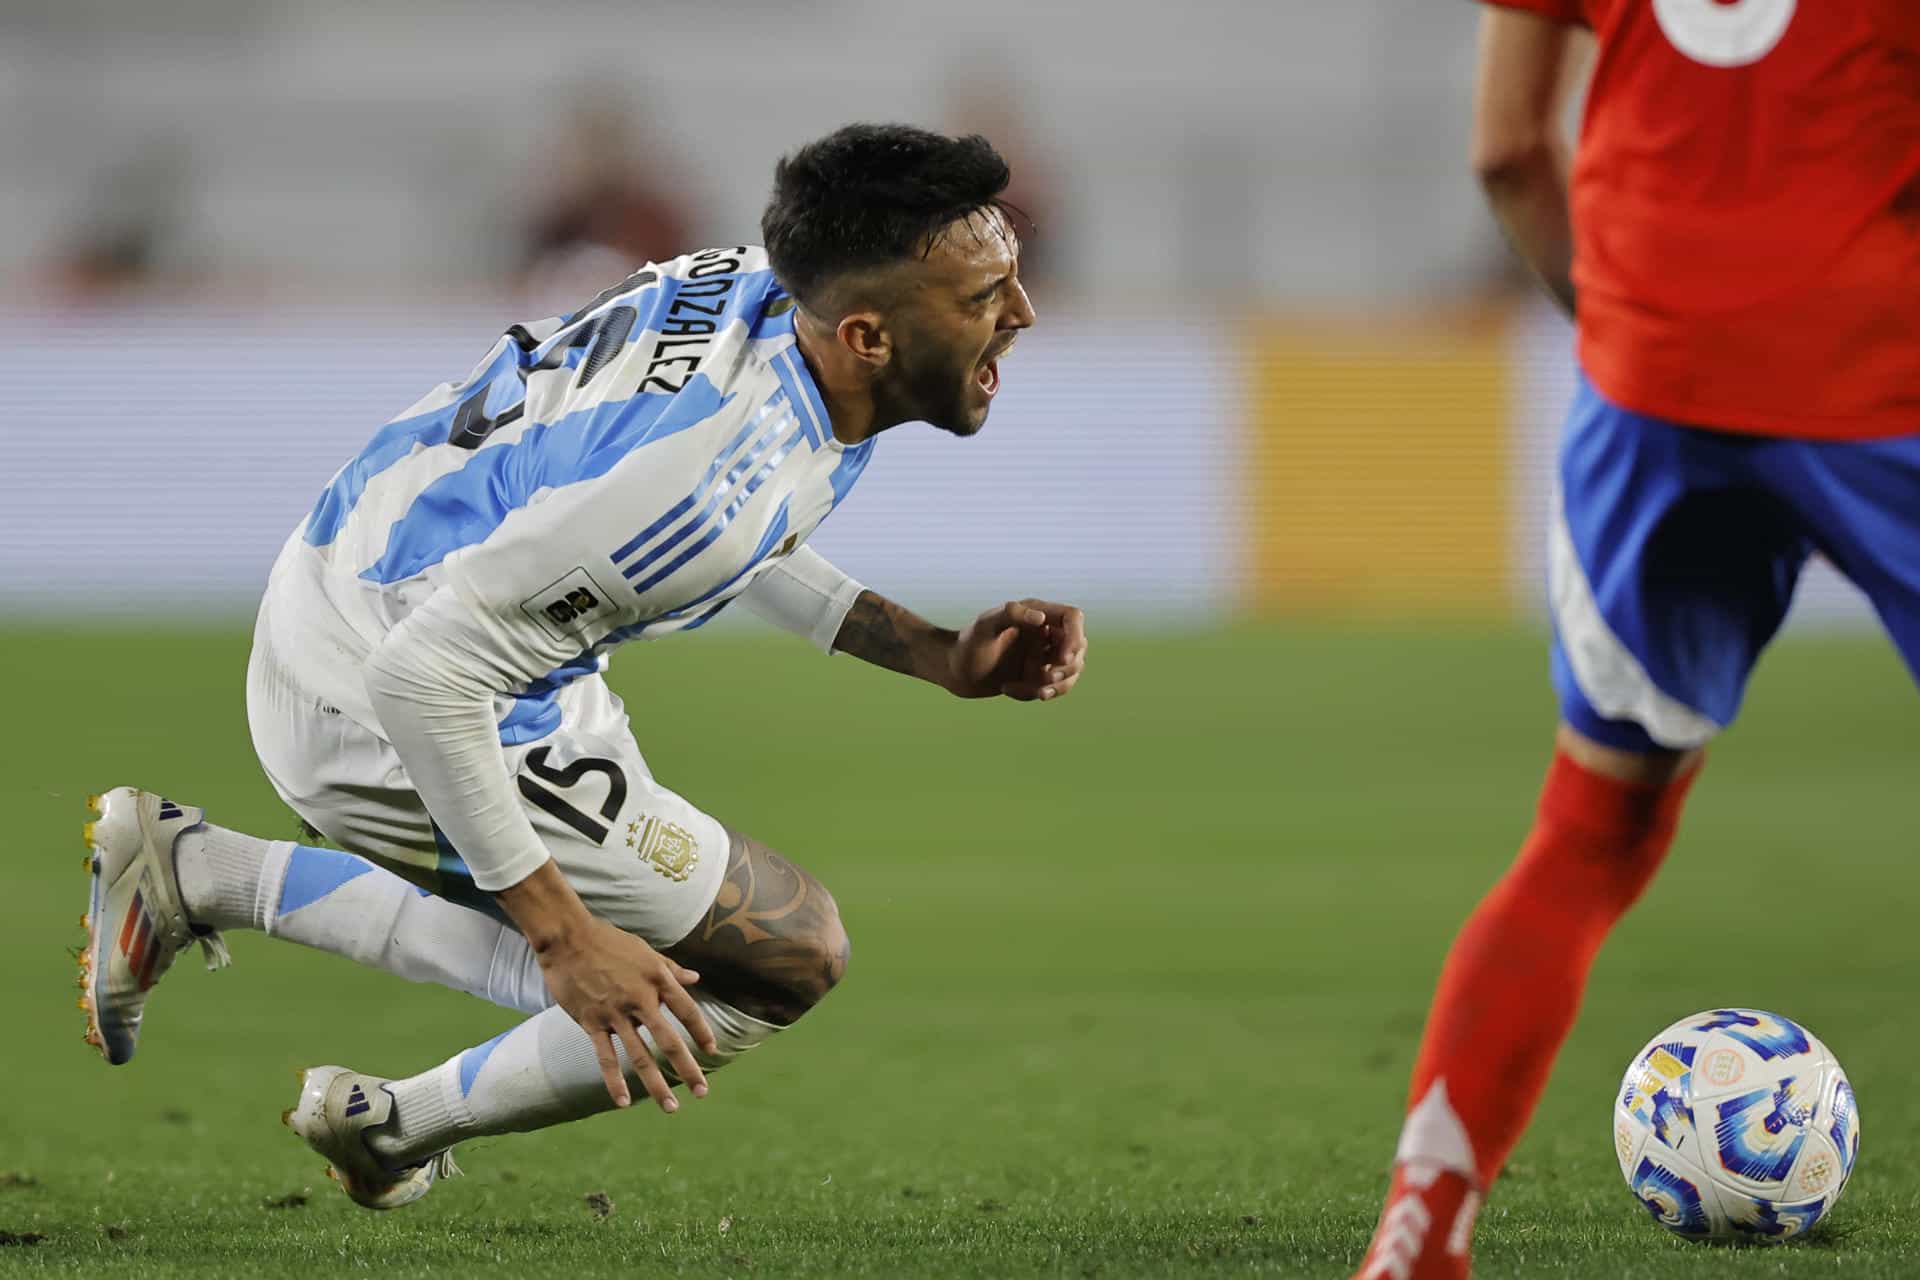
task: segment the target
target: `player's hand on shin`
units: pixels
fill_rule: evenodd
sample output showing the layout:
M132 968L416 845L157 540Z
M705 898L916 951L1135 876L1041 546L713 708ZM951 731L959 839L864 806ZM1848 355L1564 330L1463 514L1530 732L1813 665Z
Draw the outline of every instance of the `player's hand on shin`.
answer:
M1050 701L1071 691L1084 669L1087 646L1084 613L1074 606L1033 599L1010 602L982 614L958 633L951 652L949 689L961 698L1004 696L1020 700Z
M666 1014L670 1011L705 1053L715 1052L714 1037L702 1013L685 990L700 976L661 955L643 940L595 917L539 954L552 996L589 1034L610 1096L618 1107L628 1106L632 1098L614 1046L623 1044L643 1087L665 1113L678 1110L671 1084L639 1032L644 1027L675 1074L697 1098L706 1096L708 1086L697 1060Z
M712 1030L685 988L699 980L698 973L666 959L643 940L591 915L551 858L517 883L495 894L497 902L535 949L549 993L591 1038L609 1095L617 1106L628 1106L632 1096L618 1062L616 1045L624 1045L645 1090L665 1112L678 1109L671 1086L639 1032L644 1027L676 1076L699 1098L708 1092L704 1074L668 1014L677 1017L698 1048L712 1055L717 1050Z

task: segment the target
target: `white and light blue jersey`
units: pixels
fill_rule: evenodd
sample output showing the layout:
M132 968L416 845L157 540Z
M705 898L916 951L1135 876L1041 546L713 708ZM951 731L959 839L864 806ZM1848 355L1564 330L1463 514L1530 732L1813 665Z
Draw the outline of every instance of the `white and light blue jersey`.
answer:
M420 603L445 586L472 611L486 651L474 659L498 671L502 742L531 742L558 724L554 693L568 680L603 668L606 650L623 641L699 627L803 542L842 499L867 463L872 441L845 447L834 438L822 398L795 344L793 302L774 280L762 249L712 249L641 269L572 315L509 329L465 380L442 385L385 427L333 479L279 556L267 594L276 651L307 690L377 730L360 678L368 653Z

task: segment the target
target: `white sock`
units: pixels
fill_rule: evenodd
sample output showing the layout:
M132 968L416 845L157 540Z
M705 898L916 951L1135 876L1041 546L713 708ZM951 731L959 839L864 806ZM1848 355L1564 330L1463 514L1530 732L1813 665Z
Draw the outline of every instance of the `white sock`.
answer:
M175 851L185 904L194 922L222 928L252 927L410 979L443 985L534 1015L516 1027L419 1075L392 1082L396 1116L366 1139L377 1155L397 1167L414 1164L467 1138L538 1129L612 1109L591 1041L564 1010L552 1006L537 959L524 937L488 915L441 899L363 858L336 850L262 840L211 826L181 837ZM696 990L691 993L717 1038L717 1054L695 1053L705 1071L716 1070L781 1029ZM623 1048L618 1053L638 1101L644 1099Z
M287 863L266 929L270 934L349 958L411 981L437 983L522 1012L537 1012L551 1003L536 956L523 937L489 915L446 901L365 859L335 850L295 845Z
M543 1128L612 1109L590 1037L557 1005L531 1018L520 1025L421 1074L392 1082L388 1087L396 1102L394 1119L367 1136L368 1146L396 1169L415 1164L465 1139ZM711 1073L781 1029L697 992L692 993L718 1042L718 1054L695 1054L704 1070ZM618 1051L638 1105L645 1102L624 1049ZM641 1032L651 1050L652 1038Z
M174 848L175 868L185 908L193 923L216 928L266 929L271 906L270 887L277 885L293 845L289 842L271 842L206 823L177 837Z
M223 928L254 928L418 982L434 982L528 1014L551 1004L536 957L523 937L489 915L444 900L363 858L336 850L261 840L210 825L182 836L176 845L176 865L188 914L197 923Z

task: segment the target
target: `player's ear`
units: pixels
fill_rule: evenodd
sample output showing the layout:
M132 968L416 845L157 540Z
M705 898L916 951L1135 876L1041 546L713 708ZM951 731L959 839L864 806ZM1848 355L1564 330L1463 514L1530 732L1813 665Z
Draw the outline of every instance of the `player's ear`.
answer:
M842 317L835 331L836 339L856 358L875 368L885 365L891 358L891 336L879 312L871 310L856 310Z

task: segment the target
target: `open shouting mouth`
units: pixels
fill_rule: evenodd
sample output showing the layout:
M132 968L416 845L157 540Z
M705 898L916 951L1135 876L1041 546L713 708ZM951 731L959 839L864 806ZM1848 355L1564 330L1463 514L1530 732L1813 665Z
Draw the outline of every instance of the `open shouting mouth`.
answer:
M988 398L992 398L996 394L1000 384L998 363L1013 347L1016 338L1010 338L983 360L976 373L976 381Z

